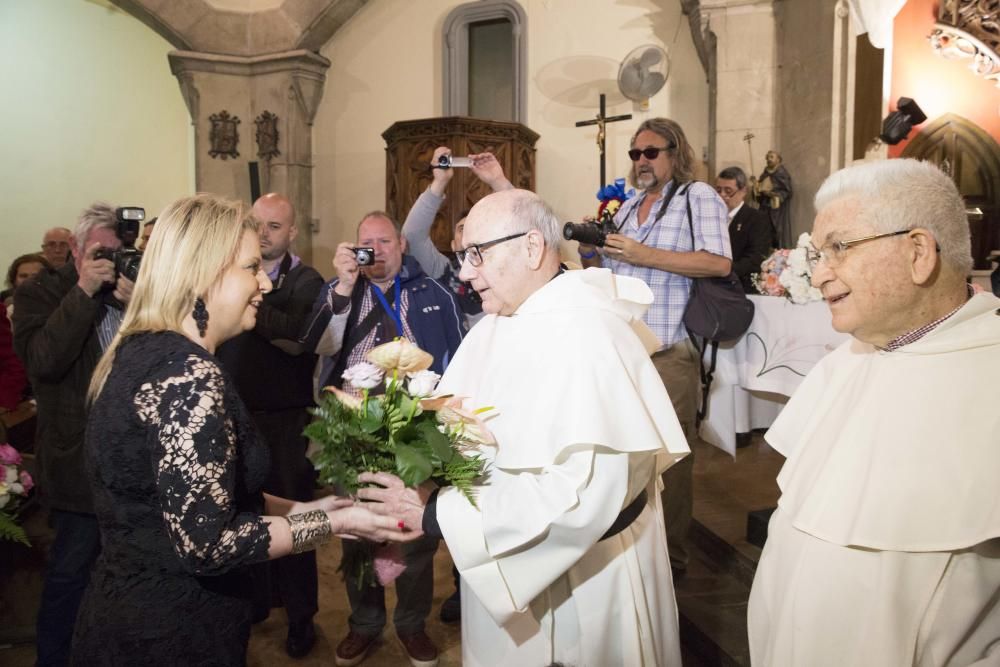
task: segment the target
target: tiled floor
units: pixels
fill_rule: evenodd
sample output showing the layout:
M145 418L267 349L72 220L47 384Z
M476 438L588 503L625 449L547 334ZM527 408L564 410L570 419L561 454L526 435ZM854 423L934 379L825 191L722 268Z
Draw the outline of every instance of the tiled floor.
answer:
M774 480L782 459L756 436L753 446L739 451L736 460L703 443L695 445L695 517L728 542L752 554L755 548L743 541L746 511L772 505L777 496ZM251 640L248 664L252 667L276 667L280 665L332 666L335 647L347 629L348 604L336 570L340 557L339 544L330 544L319 552L320 583L320 610L316 618L319 636L316 648L304 660L292 660L284 653L285 619L283 609L274 609L269 619L255 626ZM733 646L738 646L745 613L745 590L717 571L706 560L697 559L687 577L677 584L678 596L700 622L728 627ZM22 634L30 634L41 580L41 550L37 549L13 561L0 563L0 580L4 581L0 599L0 629L20 629ZM436 618L440 603L452 592L451 563L446 548L441 547L435 561L435 598L432 615L428 620L428 633L440 645L442 667L461 665L460 628L443 624ZM363 664L372 667L406 666L408 662L391 628L387 628L381 643ZM22 644L9 648L0 648L0 664L12 667L28 667L35 662L32 644ZM41 512L36 512L28 527L35 542L41 547L50 539ZM704 663L685 650L684 667L701 667ZM387 593L387 606L392 609L394 598L391 587ZM3 577L4 570L17 572L15 577Z

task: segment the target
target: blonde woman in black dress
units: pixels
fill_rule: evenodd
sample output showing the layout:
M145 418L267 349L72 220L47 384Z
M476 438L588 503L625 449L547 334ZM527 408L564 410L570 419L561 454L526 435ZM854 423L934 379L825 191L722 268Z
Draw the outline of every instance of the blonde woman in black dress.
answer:
M73 661L79 665L244 665L251 623L251 564L314 548L338 533L379 541L412 539L393 518L379 517L345 499L330 497L304 504L260 493L268 471L267 451L233 385L212 354L220 343L254 326L257 308L271 283L261 268L257 222L246 207L207 194L176 201L163 213L144 256L132 298L118 334L96 369L90 391L91 407L85 447L103 548L81 606L74 636Z

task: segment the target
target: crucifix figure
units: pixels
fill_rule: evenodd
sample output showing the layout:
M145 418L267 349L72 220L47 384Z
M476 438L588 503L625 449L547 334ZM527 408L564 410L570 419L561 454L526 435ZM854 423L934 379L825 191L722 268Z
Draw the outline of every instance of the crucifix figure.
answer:
M600 94L599 112L594 120L580 121L575 123L576 127L588 126L597 124L598 130L596 141L599 150L600 166L600 177L599 188L603 188L607 184L606 179L605 144L605 127L606 123L626 120L633 118L631 114L627 114L610 117L606 117L606 97L604 93Z

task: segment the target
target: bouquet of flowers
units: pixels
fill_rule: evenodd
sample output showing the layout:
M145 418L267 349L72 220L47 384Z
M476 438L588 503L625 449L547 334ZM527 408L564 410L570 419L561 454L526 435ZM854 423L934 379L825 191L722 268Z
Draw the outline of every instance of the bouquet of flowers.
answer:
M766 296L784 296L794 303L799 304L822 300L822 293L811 285L811 270L807 261L807 252L811 239L809 233L803 233L798 239L796 249L777 249L762 264L760 273L750 274L757 291Z
M26 497L34 485L32 478L26 470L20 469L22 458L20 452L10 445L5 443L0 445L0 504L0 538L21 543L30 546L23 528L17 524L18 510L22 499Z
M322 482L335 485L353 494L358 488L357 476L362 472L389 472L398 476L407 486L415 487L430 479L441 485L454 485L475 505L473 482L484 473L485 462L473 451L482 444L494 444L481 416L492 408L468 412L461 408L461 398L449 396L431 397L440 376L429 370L433 357L405 339L398 339L372 349L367 356L368 361L349 367L342 376L361 391L360 398L328 386L318 407L311 411L318 419L306 428L305 435L318 443L319 449L312 457ZM359 583L372 585L375 575L383 586L402 572L402 556L397 546L381 547L367 545L358 561L340 563L343 574L358 576ZM384 394L372 396L369 392L384 383Z

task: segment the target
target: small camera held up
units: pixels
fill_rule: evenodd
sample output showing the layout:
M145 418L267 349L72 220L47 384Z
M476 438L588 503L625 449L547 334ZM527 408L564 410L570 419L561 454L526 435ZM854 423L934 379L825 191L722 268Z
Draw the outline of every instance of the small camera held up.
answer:
M435 168L444 169L448 169L454 167L472 167L472 158L468 157L456 157L446 154L438 156L438 163Z
M107 259L113 262L115 266L116 276L121 275L134 282L138 276L143 252L135 248L135 244L140 232L141 223L145 218L145 210L140 207L118 207L116 211L116 235L122 243L120 249L100 248L95 254L95 258L102 259Z
M581 243L601 247L605 245L607 235L619 232L611 216L606 210L601 216L600 222L595 221L580 223L567 222L563 227L563 237L568 240L575 240Z
M356 261L359 266L369 266L375 263L375 253L374 248L368 247L358 247L353 249Z

